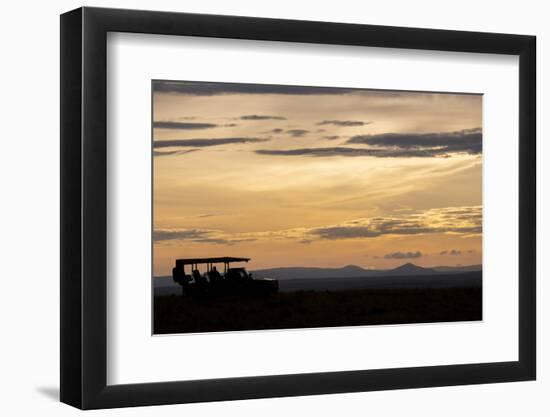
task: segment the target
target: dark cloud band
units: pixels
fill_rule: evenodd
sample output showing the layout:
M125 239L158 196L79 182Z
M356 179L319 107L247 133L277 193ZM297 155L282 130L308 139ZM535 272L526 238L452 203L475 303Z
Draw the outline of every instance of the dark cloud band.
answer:
M245 115L240 117L241 120L286 120L286 118L281 116L261 115Z
M338 147L326 147L322 148L302 148L283 150L275 150L263 149L254 151L258 154L262 155L285 156L299 156L322 157L332 157L336 156L349 157L357 157L366 156L382 158L395 158L399 157L403 158L418 157L423 157L446 156L447 152L436 149L430 149L426 150L420 149L385 149Z
M290 129L285 132L293 137L301 137L309 133L309 131L304 129Z
M236 94L273 94L296 95L337 95L348 94L362 90L357 89L326 87L315 87L301 86L279 85L253 84L222 83L175 81L153 81L153 91L159 93L185 94L195 96L206 96Z
M223 145L230 144L237 144L261 142L267 141L267 139L255 138L239 137L231 138L203 138L193 139L171 140L162 140L154 141L153 145L155 149L161 148L178 147L197 147L197 148Z
M188 150L184 150L164 151L158 151L154 150L153 152L153 156L156 157L166 156L187 154L193 152L198 151L198 149L190 149Z
M373 123L371 122L356 121L350 120L324 120L316 124L319 125L334 125L336 126L347 127L363 126Z
M345 144L362 145L369 145L369 148L347 147L343 146L337 147L305 148L278 150L256 150L256 153L263 155L327 157L340 156L353 157L366 156L382 158L415 158L448 157L454 154L465 154L476 155L482 152L482 136L481 129L477 128L453 132L443 133L405 134L390 133L374 135L359 135L351 137ZM327 139L336 139L337 137L328 136Z
M275 128L273 129L265 132L263 133L273 134L277 134L284 133L284 129L280 128Z
M180 122L162 121L158 121L153 123L154 128L164 129L187 130L195 130L208 129L218 127L218 124L206 123Z
M482 149L482 133L480 128L452 132L434 133L423 133L419 134L411 133L389 133L374 135L362 135L354 136L347 141L348 144L362 144L387 148L395 148L405 150L412 150L421 149L436 154L462 153L477 154L481 153Z

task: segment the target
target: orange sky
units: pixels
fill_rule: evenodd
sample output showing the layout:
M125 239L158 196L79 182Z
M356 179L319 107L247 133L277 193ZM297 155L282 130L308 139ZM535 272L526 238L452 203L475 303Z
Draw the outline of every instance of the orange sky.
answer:
M482 169L481 148L482 96L461 94L430 94L426 93L233 84L155 81L153 85L154 195L154 275L169 275L176 257L243 256L252 258L249 269L288 266L338 267L353 264L368 268L391 268L409 261L424 266L481 264L481 209Z

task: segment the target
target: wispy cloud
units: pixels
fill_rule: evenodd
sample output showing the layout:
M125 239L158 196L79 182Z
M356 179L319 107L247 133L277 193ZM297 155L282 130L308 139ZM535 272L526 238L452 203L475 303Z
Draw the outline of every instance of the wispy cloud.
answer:
M301 137L309 133L309 131L304 129L290 129L285 132L293 137Z
M482 147L482 132L480 128L476 128L450 132L426 133L389 133L373 135L359 135L351 137L347 142L349 144L364 144L383 148L385 149L392 148L404 150L423 150L430 153L437 154L466 153L473 154L477 154L481 153Z
M284 133L284 129L280 128L275 128L265 132L263 133L274 134L279 134Z
M265 115L244 115L239 117L239 119L244 120L286 120L286 118L281 116Z
M390 133L374 135L359 135L351 137L345 144L362 145L369 145L369 147L350 147L346 146L330 147L286 149L278 149L274 150L266 149L255 150L255 153L263 155L288 156L332 157L336 156L353 157L367 156L381 158L416 158L449 157L455 154L466 154L475 155L481 153L482 147L482 136L481 129L477 128L445 133L405 134ZM326 139L336 139L338 136L325 136Z
M184 150L164 151L158 151L154 150L153 152L153 156L156 157L166 156L175 155L181 155L191 153L199 150L197 149L190 149L188 150Z
M386 259L405 259L420 258L423 254L419 251L415 251L417 252L396 252L385 254L384 257Z
M460 250L453 249L451 250L445 250L441 252L440 251L440 255L447 255L454 256L458 256L462 254L462 251ZM467 252L470 253L470 251Z
M222 236L221 232L216 230L202 229L155 229L153 233L153 238L154 242L179 241L189 241L195 243L208 243L224 245L234 245L238 243L251 242L255 240L254 238L230 238Z
M153 233L153 241L175 240L179 240L196 239L207 237L209 234L209 230L192 229L155 229Z
M350 120L324 120L322 121L317 123L317 125L332 125L344 127L348 127L363 126L371 124L373 122L369 122Z
M280 150L261 149L254 151L258 154L263 155L286 156L299 156L322 157L333 157L337 156L348 157L360 157L365 156L381 158L411 158L415 157L420 158L424 158L440 156L447 156L446 152L435 149L434 150L414 149L388 149L366 148L336 147L322 147L320 148L303 148Z
M468 216L456 216L455 208L432 209L404 216L381 217L357 219L346 223L312 229L309 233L324 239L338 239L371 238L387 235L410 235L440 233L453 234L478 235L482 233L481 206L461 208L461 213L468 212Z
M196 148L216 146L231 144L253 143L260 142L264 142L268 140L263 138L241 137L230 137L226 138L208 138L165 140L157 140L152 143L155 149L159 148L182 147L191 147Z
M196 228L186 229L155 229L154 238L155 242L184 240L196 243L213 243L230 245L244 242L259 241L285 240L305 244L310 244L318 240L366 239L382 237L431 234L441 233L468 236L481 234L482 230L481 219L481 206L472 207L456 207L432 209L421 211L417 211L407 215L399 215L383 217L358 218L339 224L308 228L298 228L282 230L254 232L235 234L222 231ZM396 252L391 254L396 260L398 256L419 257L418 252ZM468 217L464 217L464 213L469 213Z
M153 128L163 129L186 130L197 130L215 128L219 126L217 124L209 123L180 122L166 121L157 121L153 123Z

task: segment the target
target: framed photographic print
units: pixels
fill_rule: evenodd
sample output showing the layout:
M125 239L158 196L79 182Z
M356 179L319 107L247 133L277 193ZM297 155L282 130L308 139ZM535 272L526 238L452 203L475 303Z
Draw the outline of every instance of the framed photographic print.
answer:
M482 160L482 95L279 85L153 80L153 240L154 334L251 330L482 320L482 212L481 208Z
M525 36L242 17L88 8L83 8L61 15L61 239L61 401L85 409L531 380L536 376L535 257L535 37Z

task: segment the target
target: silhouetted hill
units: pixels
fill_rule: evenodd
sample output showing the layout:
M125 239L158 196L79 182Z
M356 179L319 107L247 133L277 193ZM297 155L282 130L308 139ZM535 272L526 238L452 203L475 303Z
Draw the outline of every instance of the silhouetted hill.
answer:
M314 278L354 277L364 277L377 275L380 271L364 269L358 266L353 265L349 265L341 268L329 268L307 267L294 267L276 268L252 271L253 275L257 277L268 277L278 279L291 279Z
M252 271L255 276L260 277L268 277L282 280L289 279L322 278L343 278L362 277L401 276L408 276L431 275L441 273L457 273L479 271L483 270L481 265L459 266L441 266L430 268L421 267L411 263L410 262L393 269L385 270L365 269L354 265L350 265L340 268L291 267L283 268L275 268Z
M378 277L396 275L404 276L409 275L430 275L438 273L457 273L481 271L482 265L454 266L439 266L431 268L424 268L411 263L407 263L396 268L387 270L383 270L365 269L355 265L350 265L340 268L293 267L275 268L251 271L255 277L268 277L283 280L287 279L340 278L367 277ZM154 287L172 286L176 285L170 276L159 276L154 278Z
M423 270L431 268L423 268L421 273L415 274L411 271L418 271L420 267L412 267L408 266L397 271L393 270L383 271L367 271L377 275L366 276L363 272L361 276L340 276L320 277L316 275L312 278L285 278L290 276L285 273L284 278L279 280L279 292L305 291L335 291L369 289L442 288L477 288L482 286L482 271L468 271L436 272L427 273ZM170 295L181 295L181 287L172 281L172 277L164 276L154 278L155 288L155 296ZM286 271L294 268L282 268ZM306 268L300 268L302 272ZM275 277L273 273L268 275ZM258 273L258 277L263 276Z
M325 268L303 267L276 268L252 271L255 278L267 277L280 280L280 291L315 290L335 290L367 288L409 288L419 287L423 288L442 287L462 287L481 286L481 265L457 266L443 266L428 268L418 266L411 263L407 263L394 269L386 270L374 270L364 269L358 266L350 265L340 268ZM174 282L171 276L159 276L154 278L154 292L156 296L174 294L181 295L181 287Z
M482 267L481 263L476 265L458 266L439 266L431 268L438 272L468 272L481 271Z
M384 272L384 275L430 275L438 272L431 268L427 268L421 267L411 263L407 263L398 267Z

